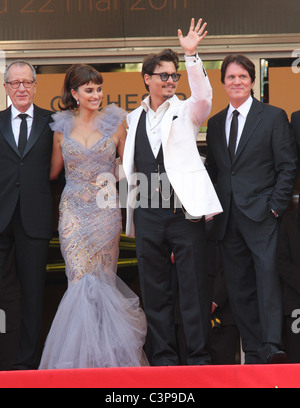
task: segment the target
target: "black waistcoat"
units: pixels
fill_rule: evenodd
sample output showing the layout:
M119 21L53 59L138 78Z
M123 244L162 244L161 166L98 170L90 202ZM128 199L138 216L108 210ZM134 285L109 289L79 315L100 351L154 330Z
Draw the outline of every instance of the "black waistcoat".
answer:
M137 173L144 175L147 182L147 187L142 182L142 176L139 177L140 182L139 191L139 200L142 207L163 208L174 208L174 192L170 198L171 186L165 170L162 145L156 158L153 153L150 145L146 129L146 112L143 110L137 129L135 147L135 164Z

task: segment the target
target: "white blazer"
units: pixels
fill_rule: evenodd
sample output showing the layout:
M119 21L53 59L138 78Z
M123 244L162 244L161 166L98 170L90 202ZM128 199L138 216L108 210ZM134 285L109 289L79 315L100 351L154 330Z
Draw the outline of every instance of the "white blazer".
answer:
M172 186L179 200L189 214L193 217L199 218L203 216L210 217L222 212L222 208L210 179L199 154L196 142L199 128L209 115L211 109L212 89L208 78L204 73L202 63L200 59L193 65L186 64L191 92L191 97L185 101L179 100L175 94L170 100L170 105L161 123L162 127L162 145L166 172ZM137 187L134 158L136 133L143 107L141 106L127 116L128 132L123 155L123 167L128 183L127 213L126 232L128 236L135 236L133 218L133 212L136 203Z

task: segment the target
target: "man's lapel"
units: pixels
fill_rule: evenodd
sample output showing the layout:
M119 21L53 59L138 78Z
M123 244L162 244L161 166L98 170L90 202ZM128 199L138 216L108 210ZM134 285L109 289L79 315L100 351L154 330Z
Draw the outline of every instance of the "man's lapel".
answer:
M222 135L221 136L220 147L220 153L221 153L220 157L223 157L223 153L224 151L226 152L225 157L226 160L228 165L231 165L231 160L230 155L228 150L228 146L226 136L226 120L229 107L229 106L220 114L218 123L219 129L218 134Z
M137 127L143 110L142 106L140 106L132 115L127 135L124 151L123 158L123 167L127 178L129 178L134 171L134 158L135 144Z
M7 142L18 155L20 156L20 154L17 146L15 140L11 124L11 107L9 107L9 108L2 112L1 116L0 117L0 130Z
M174 95L171 100L170 105L165 114L161 123L162 142L163 150L166 151L167 149L167 143L171 132L171 128L173 124L176 120L180 121L181 120L180 111L181 102L178 97Z
M233 163L237 160L239 156L244 149L249 139L253 134L259 123L260 123L261 119L260 113L262 112L262 104L258 101L255 98L247 117L245 124L237 150Z
M34 104L34 113L32 127L31 132L28 139L24 153L24 156L30 151L39 138L44 128L49 120L49 116L47 115L43 115L42 111L36 106Z

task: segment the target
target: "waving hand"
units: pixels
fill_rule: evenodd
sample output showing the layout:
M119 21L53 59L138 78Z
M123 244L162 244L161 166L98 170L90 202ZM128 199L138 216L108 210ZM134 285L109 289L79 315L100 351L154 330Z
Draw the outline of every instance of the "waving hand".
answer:
M178 36L181 46L183 49L185 53L185 55L192 55L196 54L197 47L204 38L206 37L207 33L206 29L207 23L202 24L202 17L198 22L196 26L195 25L195 21L194 17L191 21L190 29L188 35L184 37L180 28L178 31Z

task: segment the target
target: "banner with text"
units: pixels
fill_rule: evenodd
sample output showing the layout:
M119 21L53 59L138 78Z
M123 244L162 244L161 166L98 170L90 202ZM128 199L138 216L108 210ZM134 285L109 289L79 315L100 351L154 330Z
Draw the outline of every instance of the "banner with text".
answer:
M178 27L187 31L191 17L198 18L202 17L207 21L210 35L235 35L258 34L299 33L298 17L299 13L299 0L293 0L253 0L249 1L241 0L99 0L0 0L0 41L40 40L102 38L157 37L176 36Z

